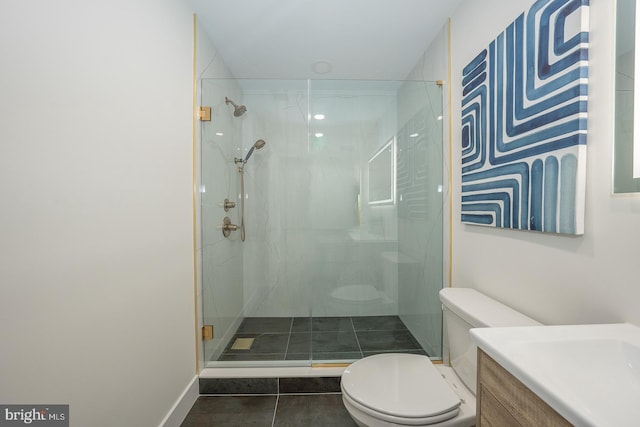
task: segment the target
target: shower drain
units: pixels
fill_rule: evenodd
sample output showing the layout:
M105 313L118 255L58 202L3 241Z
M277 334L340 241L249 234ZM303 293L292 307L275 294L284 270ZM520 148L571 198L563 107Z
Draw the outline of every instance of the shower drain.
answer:
M232 346L231 345L231 350L250 350L252 345L253 345L254 339L255 338L236 338Z

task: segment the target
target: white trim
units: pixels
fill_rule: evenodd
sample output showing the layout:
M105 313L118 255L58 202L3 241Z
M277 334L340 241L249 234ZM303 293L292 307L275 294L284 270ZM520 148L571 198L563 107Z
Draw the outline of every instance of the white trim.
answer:
M159 426L162 427L179 427L182 423L195 402L199 396L199 377L195 375L193 379L178 399L169 412L162 421Z

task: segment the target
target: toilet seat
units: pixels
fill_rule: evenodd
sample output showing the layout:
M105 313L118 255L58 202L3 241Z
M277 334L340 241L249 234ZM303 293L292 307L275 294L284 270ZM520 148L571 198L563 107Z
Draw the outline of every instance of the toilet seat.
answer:
M402 417L386 414L381 412L377 412L356 402L350 398L347 394L343 393L342 398L349 413L353 409L358 410L376 420L391 423L391 425L409 425L423 426L430 425L446 421L456 416L458 412L457 409L452 413L446 413L431 417L421 418L423 417ZM351 409L346 405L350 405Z
M426 356L410 354L382 354L370 356L355 362L344 371L340 382L344 400L359 410L375 418L396 424L413 425L429 425L457 417L461 403L460 399Z

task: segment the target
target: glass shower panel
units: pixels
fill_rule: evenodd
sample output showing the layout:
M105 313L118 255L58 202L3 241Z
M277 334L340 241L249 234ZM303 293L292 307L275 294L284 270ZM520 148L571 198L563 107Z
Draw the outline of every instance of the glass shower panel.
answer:
M440 87L431 82L391 81L343 81L321 80L310 82L310 114L307 179L306 183L308 228L304 230L307 262L301 264L311 278L313 327L312 348L313 363L342 362L382 352L408 352L426 354L436 359L441 358L441 311L437 293L442 287L442 202L442 97Z
M202 81L202 105L212 106L211 122L201 122L201 196L203 324L214 325L214 339L204 343L206 366L303 366L350 361L376 353L394 351L418 353L441 359L442 317L438 295L443 283L443 143L441 87L430 81L347 81L325 80L208 79ZM225 216L232 225L226 238L221 229ZM244 221L246 238L242 242L239 229Z
M309 349L300 347L298 356L290 354L290 333L295 328L305 332L309 326L308 282L303 280L292 281L287 268L290 259L285 224L290 195L283 190L290 168L295 166L294 154L298 146L307 147L307 81L220 79L204 79L202 83L201 105L211 106L211 121L201 123L201 196L203 324L214 326L214 339L204 342L206 366L309 365ZM222 225L226 217L231 226L227 236L223 235ZM243 222L245 227L245 240L240 239ZM261 139L267 144L255 144Z
M444 195L443 108L442 87L434 82L410 81L403 84L398 93L398 132L397 137L398 149L397 164L398 252L393 260L397 264L398 306L399 316L427 354L435 359L442 359L442 311L438 293L443 288L444 260L443 233L444 216L446 212Z
M397 127L397 92L400 82L319 80L310 82L310 137L308 151L311 161L308 170L309 177L308 240L313 251L306 268L313 277L312 298L313 331L312 350L314 363L343 362L361 358L364 352L359 343L358 321L368 316L397 316L397 299L386 295L392 292L385 287L382 255L388 252L397 253L397 218L391 183L395 175L392 162L395 158L395 138ZM372 191L383 195L378 205L369 204ZM379 191L370 186L371 181L381 183ZM370 173L377 170L377 177Z

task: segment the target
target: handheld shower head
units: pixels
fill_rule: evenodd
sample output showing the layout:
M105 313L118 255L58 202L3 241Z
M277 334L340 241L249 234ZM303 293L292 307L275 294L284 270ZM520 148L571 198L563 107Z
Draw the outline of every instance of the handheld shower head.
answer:
M234 158L234 162L238 165L238 171L240 176L241 188L241 217L240 232L241 240L245 242L245 221L244 223L245 215L245 202L246 194L244 190L244 167L250 157L255 149L262 149L267 143L262 139L258 139L253 145L248 152L246 157L243 159L238 158Z
M235 117L239 117L241 116L247 111L246 106L242 105L238 105L227 97L225 97L225 102L227 105L230 104L234 107L234 115Z
M262 139L260 139L256 141L247 154L243 162L246 163L252 154L255 148L256 149L262 149L266 144L266 142Z

